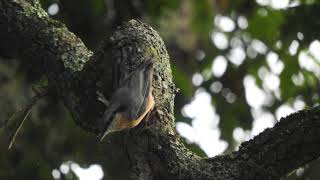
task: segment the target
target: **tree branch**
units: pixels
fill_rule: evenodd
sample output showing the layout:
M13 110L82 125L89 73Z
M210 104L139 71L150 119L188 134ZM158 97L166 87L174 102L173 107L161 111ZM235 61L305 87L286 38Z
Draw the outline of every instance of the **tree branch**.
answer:
M62 24L49 18L45 11L41 9L37 1L28 2L21 0L12 1L0 0L0 42L0 55L14 57L31 64L26 68L32 68L44 74L48 79L49 85L60 100L62 100L71 113L77 125L87 131L100 132L102 127L96 122L104 110L102 104L97 100L96 93L99 89L106 95L110 95L112 88L111 74L114 62L125 61L127 68L131 70L143 61L152 57L156 60L153 85L156 104L148 122L128 131L116 133L110 136L101 144L104 152L103 157L107 179L215 179L219 180L238 179L277 179L296 168L314 159L319 156L320 136L320 108L318 107L296 113L284 118L272 128L266 130L252 140L243 143L239 150L230 154L211 158L200 158L186 148L175 131L173 109L175 87L172 80L169 58L162 40L157 33L149 26L133 20L118 28L110 38L103 43L98 51L94 54L72 33Z

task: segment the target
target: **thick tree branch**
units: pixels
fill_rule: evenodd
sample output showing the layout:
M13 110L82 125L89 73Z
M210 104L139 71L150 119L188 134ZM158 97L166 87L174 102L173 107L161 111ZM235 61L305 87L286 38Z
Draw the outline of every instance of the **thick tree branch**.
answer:
M283 175L316 158L320 155L319 148L320 150L320 137L319 139L320 131L319 132L320 124L320 106L308 110L300 111L280 120L273 128L266 130L250 141L243 143L239 151L234 153L235 157L244 160L250 160L256 166L270 173L274 173L275 177Z
M49 18L46 12L40 8L40 4L36 1L32 4L25 1L13 1L2 0L0 3L0 31L1 41L0 50L2 54L11 57L19 58L23 61L34 71L43 72L47 77L49 81L49 85L55 89L60 97L70 108L71 112L76 111L80 108L76 107L81 104L79 95L76 93L75 88L78 83L75 79L82 69L85 63L90 59L92 52L88 50L79 38L67 30L67 28L62 24ZM80 117L76 117L77 113L71 113L74 115L77 123Z
M200 158L185 148L175 130L173 112L174 87L172 80L169 59L164 45L158 34L151 28L144 24L133 20L118 28L112 36L94 54L86 48L82 41L73 34L62 24L49 18L36 1L32 3L20 0L0 0L0 55L18 58L22 61L26 61L31 65L27 68L33 68L42 73L48 78L49 85L70 111L78 125L88 131L100 132L101 128L95 121L103 111L103 105L96 99L96 91L101 90L105 95L109 95L112 88L111 76L112 64L117 61L125 61L129 71L148 58L153 57L156 61L154 77L153 92L156 102L156 107L151 114L148 122L128 131L113 134L106 139L102 145L104 149L103 159L107 178L120 179L221 179L276 179L309 161L319 156L320 136L320 108L318 107L296 113L283 119L273 128L265 131L250 141L243 143L239 151L226 155L206 159Z

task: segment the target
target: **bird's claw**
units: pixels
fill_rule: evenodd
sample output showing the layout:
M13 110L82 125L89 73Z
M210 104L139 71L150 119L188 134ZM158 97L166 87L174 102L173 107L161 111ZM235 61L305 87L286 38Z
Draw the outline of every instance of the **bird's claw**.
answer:
M98 100L108 107L109 107L110 103L109 102L100 91L97 91Z

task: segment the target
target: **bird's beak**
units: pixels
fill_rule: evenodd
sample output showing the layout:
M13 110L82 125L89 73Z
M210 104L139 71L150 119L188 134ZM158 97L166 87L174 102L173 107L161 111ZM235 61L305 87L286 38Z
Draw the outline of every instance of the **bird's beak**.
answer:
M102 133L99 135L98 136L99 142L101 142L105 137L107 135L113 132L118 131L119 126L118 128L117 124L117 120L113 120L115 121L112 121L106 131Z

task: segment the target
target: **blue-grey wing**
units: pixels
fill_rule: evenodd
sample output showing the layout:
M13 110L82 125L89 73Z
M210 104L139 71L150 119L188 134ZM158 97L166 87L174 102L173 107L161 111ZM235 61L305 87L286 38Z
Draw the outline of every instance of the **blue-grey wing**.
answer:
M127 115L129 119L135 119L141 115L144 111L148 102L149 92L150 94L152 84L153 66L154 61L152 60L148 60L139 66L136 70L129 74L127 78L125 78L121 83L120 81L120 85L124 90L122 91L128 91L128 95L126 100L128 100L126 102L130 108L127 112L128 113Z

